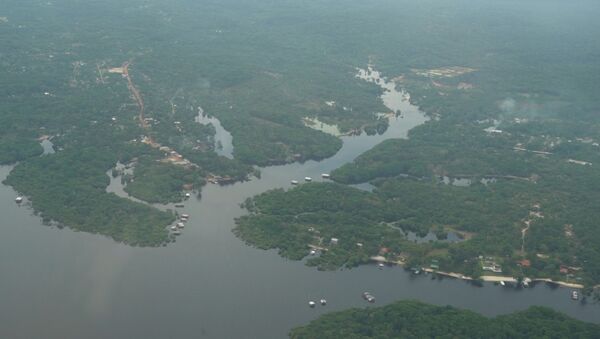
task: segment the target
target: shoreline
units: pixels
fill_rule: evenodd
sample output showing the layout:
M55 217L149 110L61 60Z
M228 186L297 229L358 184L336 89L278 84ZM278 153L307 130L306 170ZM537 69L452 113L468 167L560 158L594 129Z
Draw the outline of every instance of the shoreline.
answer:
M448 277L464 280L466 281L481 280L485 282L499 282L501 281L515 283L519 281L514 277L505 276L485 275L475 279L460 273L440 271L429 268L422 268L422 270L429 273L433 273ZM524 280L528 279L532 282L544 282L559 285L557 286L568 288L583 289L585 285L565 282L563 281L555 281L549 278L525 278ZM397 261L389 260L382 256L373 256L369 258L372 262L391 264L404 267L405 263L401 261Z

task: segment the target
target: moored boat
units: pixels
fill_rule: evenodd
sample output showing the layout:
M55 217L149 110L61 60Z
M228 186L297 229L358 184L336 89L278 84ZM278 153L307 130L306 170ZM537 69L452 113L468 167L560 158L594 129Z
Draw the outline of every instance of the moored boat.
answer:
M363 295L362 295L365 300L371 303L374 303L375 301L375 297L369 292L364 292Z
M577 291L573 290L571 293L571 299L576 300L580 299L579 298L579 295Z

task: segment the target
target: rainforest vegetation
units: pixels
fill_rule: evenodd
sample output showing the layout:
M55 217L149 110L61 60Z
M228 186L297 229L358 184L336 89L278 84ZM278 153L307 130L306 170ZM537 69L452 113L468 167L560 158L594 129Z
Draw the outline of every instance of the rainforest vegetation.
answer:
M11 5L2 10L0 28L4 48L0 58L0 164L18 163L6 181L32 200L35 211L62 224L131 243L156 244L163 242L137 239L143 232L114 236L129 224L105 225L103 221L80 228L103 204L87 202L90 192L106 200L107 172L118 163L138 162L127 192L151 202L177 201L188 183L198 190L209 175L244 181L260 166L327 158L339 151L342 140L303 125L307 116L338 126L341 132L383 132L387 124L375 114L388 111L380 99L381 87L356 78L357 70L370 64L410 94L410 100L431 117L429 122L411 131L409 140L388 140L332 174L340 184L373 181L378 188L374 194L352 193L347 195L399 209L386 215L365 211L362 234L385 234L385 245L411 254L406 259L426 261L413 253L425 246L445 248L424 250L445 259L448 267L465 266L457 259L478 254L499 256L508 263L519 257L531 258L533 269L552 275L560 264L584 268L577 278L598 281L599 234L594 225L598 186L596 166L579 165L568 160L597 163L599 126L597 95L600 72L597 60L599 23L575 12L545 12L532 21L529 12L541 10L534 3L522 4L523 11L514 11L509 3L489 3L487 7L441 5L428 0L416 5L387 0L377 6L354 0L343 7L318 0L303 7L292 1L213 1L164 3L159 1L52 2L8 0ZM243 220L240 225L253 225L252 237L240 226L237 234L262 247L278 247L287 256L298 258L306 249L306 234L294 232L300 238L266 235L258 218L292 218L264 210ZM328 254L309 261L323 268L357 264L380 250L381 243L365 240L363 249L341 255ZM194 122L200 111L215 116L233 137L233 160L215 154L214 128ZM394 227L422 235L430 231L441 237L452 230L472 233L459 243L409 244ZM522 245L520 236L524 218L538 202L544 218L535 219ZM152 217L151 225L165 225L166 214L147 206L154 213L130 212L131 219ZM311 218L329 218L332 225L359 226L343 211ZM439 184L439 176L471 179L473 186L456 188ZM51 137L57 152L40 157L39 137ZM164 162L173 150L190 164L185 166ZM143 103L143 112L125 77L124 65ZM56 195L64 202L77 201L68 207L48 200ZM478 182L483 178L498 180L486 186ZM81 158L99 163L92 170ZM551 154L515 151L514 147ZM343 188L327 186L313 193ZM408 194L424 199L409 203ZM571 22L577 21L587 29L576 29ZM483 131L493 126L503 133ZM548 260L536 256L554 253ZM410 174L411 180L395 177Z
M142 200L152 203L163 203L178 202L184 199L184 195L183 190L187 188L188 191L199 190L205 183L204 179L200 170L192 168L187 168L167 163L158 162L149 158L141 158L135 165L134 174L125 178L126 184L125 191L130 195Z
M290 334L291 338L297 339L320 338L524 338L598 338L600 329L598 325L579 321L547 308L541 307L532 307L526 310L504 315L488 318L473 312L454 308L449 306L435 306L413 301L401 301L383 307L354 309L326 314L304 326L293 329Z

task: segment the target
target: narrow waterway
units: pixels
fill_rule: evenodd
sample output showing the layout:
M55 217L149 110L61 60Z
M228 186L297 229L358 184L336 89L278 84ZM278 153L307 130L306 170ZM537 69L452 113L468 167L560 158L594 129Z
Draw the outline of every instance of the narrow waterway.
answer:
M345 137L342 149L333 157L319 162L313 161L263 168L261 178L227 186L209 185L204 188L201 201L194 198L186 201L181 211L192 216L176 243L160 248L134 248L119 244L102 236L43 226L27 204L18 207L14 201L16 194L10 187L0 185L0 210L2 217L0 243L0 301L0 337L13 338L284 338L292 327L303 324L326 312L356 307L368 306L361 297L362 292L369 291L377 298L376 306L403 299L414 299L440 305L452 305L473 310L489 316L521 310L533 305L546 305L583 320L600 322L600 306L570 301L568 289L552 289L544 285L522 290L502 288L488 284L482 289L458 280L433 280L428 276L414 276L397 267L378 268L373 265L332 272L320 272L299 262L284 260L274 251L263 251L247 246L233 235L234 219L246 213L239 206L246 198L273 188L290 187L290 181L310 176L320 182L320 173L327 173L352 159L385 139L405 137L408 130L426 121L424 115L406 100L406 96L382 79L388 104L386 95L400 98L402 117L390 117L390 127L383 135ZM327 298L328 305L309 309L307 301ZM4 179L12 168L0 166L0 179Z
M223 127L218 119L209 115L205 113L201 107L198 107L198 115L196 118L196 122L205 125L211 124L215 128L214 143L214 148L216 153L223 156L233 160L233 139L231 134L226 130Z

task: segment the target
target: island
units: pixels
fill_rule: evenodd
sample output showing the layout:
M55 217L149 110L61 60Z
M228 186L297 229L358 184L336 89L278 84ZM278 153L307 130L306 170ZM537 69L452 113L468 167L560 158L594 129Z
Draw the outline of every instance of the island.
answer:
M476 313L447 306L434 306L415 301L400 301L386 306L373 308L353 309L326 314L304 326L293 329L290 333L290 337L296 339L321 338L462 338L584 338L597 338L600 331L600 326L579 321L547 308L541 307L532 307L526 310L490 318L485 317Z

